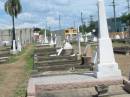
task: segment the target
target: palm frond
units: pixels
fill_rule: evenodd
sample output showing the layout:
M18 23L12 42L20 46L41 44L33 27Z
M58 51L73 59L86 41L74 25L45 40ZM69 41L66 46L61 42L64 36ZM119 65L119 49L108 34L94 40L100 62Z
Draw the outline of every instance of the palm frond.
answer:
M13 16L17 17L19 13L20 14L22 10L22 7L19 0L7 0L5 4L5 12L11 16Z

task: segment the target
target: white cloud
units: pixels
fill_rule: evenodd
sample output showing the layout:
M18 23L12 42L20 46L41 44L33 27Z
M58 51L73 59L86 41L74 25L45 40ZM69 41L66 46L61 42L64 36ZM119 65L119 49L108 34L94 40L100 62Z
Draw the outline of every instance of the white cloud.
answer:
M57 25L58 24L58 20L57 20L53 17L48 17L46 18L47 24L52 25Z
M0 29L8 29L12 27L11 25L5 24L0 24Z
M19 16L19 18L24 19L28 18L32 18L34 16L30 13L24 12L23 14L22 12Z
M51 28L55 28L58 27L58 20L59 14L61 15L62 27L64 27L73 26L73 22L76 21L76 25L77 25L81 24L80 17L81 10L83 13L84 18L86 18L86 21L89 21L89 16L94 14L95 20L98 15L97 10L97 5L96 7L97 1L98 0L20 0L23 8L23 11L18 17L15 21L16 21L16 26L21 27L26 27L31 26L31 27L35 25L35 26L44 27L46 20L50 26L54 26ZM9 23L11 26L12 20L11 22L9 15L7 18L7 14L4 11L4 3L2 3L6 0L0 0L0 19L4 19L2 20L0 20L0 25L1 23L2 27L7 27L4 25L10 25L6 23ZM113 16L113 11L111 6L107 6L107 5L111 5L112 0L103 0L105 1L107 16ZM119 15L124 9L127 4L120 2L124 2L125 1L117 0L115 1L119 4L121 5L116 6L117 11L117 15Z
M4 2L0 1L0 9L3 10L4 8Z

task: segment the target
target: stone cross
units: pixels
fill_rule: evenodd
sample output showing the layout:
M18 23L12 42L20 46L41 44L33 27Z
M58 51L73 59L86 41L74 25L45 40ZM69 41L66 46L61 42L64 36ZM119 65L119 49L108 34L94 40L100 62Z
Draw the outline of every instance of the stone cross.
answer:
M118 68L118 64L115 61L113 49L112 44L111 38L110 40L108 30L107 20L105 12L104 0L98 0L99 20L99 38L98 51L97 49L98 53L98 63L96 64L97 66L96 65L96 70L95 74L97 78L106 78L115 77L113 78L117 77L120 78L118 77L123 77L121 76L121 72Z

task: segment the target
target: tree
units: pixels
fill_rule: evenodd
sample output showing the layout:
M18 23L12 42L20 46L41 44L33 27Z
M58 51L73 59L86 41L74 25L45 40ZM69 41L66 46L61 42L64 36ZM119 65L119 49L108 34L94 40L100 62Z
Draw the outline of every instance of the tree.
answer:
M91 21L93 22L90 22L89 26L86 28L86 32L92 32L94 28L95 30L96 26L95 22Z
M84 23L83 27L81 24L79 28L80 32L82 32L84 35L85 32L89 33L87 32L92 32L92 30L96 28L96 26L95 22L90 22L90 23L87 27Z
M129 38L130 36L130 13L128 14L123 14L121 18L122 21L128 25L128 26Z
M12 47L10 48L13 48L13 41L17 40L16 39L15 32L15 18L17 18L18 14L20 14L22 10L22 7L19 0L7 0L5 3L5 12L11 16L12 18L12 27L13 25L12 30Z
M79 31L83 33L84 34L86 32L87 28L85 24L79 26Z

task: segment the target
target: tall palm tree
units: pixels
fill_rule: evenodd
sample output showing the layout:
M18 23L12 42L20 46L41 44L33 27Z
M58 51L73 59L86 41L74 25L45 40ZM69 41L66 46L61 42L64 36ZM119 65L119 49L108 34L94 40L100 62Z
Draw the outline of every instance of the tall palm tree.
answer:
M13 24L12 33L12 47L10 48L13 48L13 40L16 40L15 31L15 18L17 18L18 14L20 14L22 10L22 7L20 3L20 0L7 0L5 3L5 12L11 16L12 18L12 26Z

